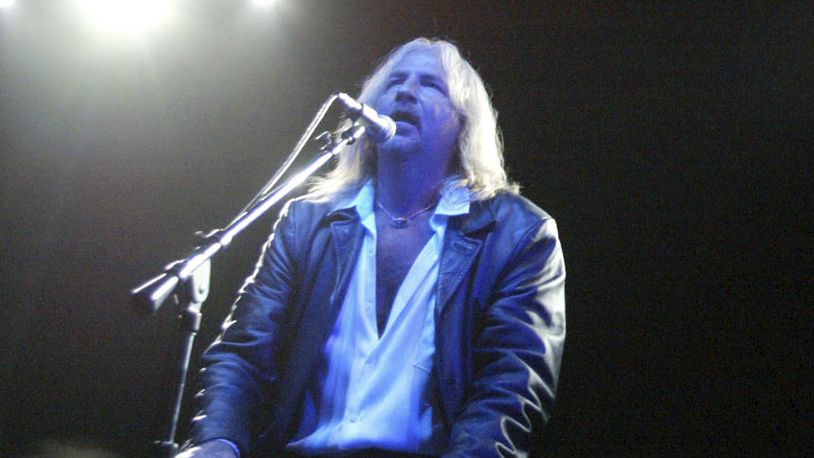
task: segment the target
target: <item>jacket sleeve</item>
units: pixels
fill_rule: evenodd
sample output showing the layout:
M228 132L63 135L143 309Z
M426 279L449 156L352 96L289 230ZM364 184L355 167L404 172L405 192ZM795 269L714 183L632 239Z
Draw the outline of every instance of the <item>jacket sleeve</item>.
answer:
M484 305L481 332L475 336L473 378L465 405L451 428L448 457L493 457L526 456L534 445L532 432L538 433L548 420L554 401L565 334L564 262L555 222L548 217L530 227L520 239L505 271L499 278L493 299Z
M292 249L296 232L295 219L289 214L293 206L286 206L263 250L252 276L248 278L223 325L222 333L202 355L203 368L198 377L198 383L203 389L195 395L194 404L198 412L194 417L188 446L216 438L227 439L238 445L244 456L248 454L252 433L252 426L257 424L257 416L267 411L278 375L277 360L286 306L295 293L295 280L297 274Z

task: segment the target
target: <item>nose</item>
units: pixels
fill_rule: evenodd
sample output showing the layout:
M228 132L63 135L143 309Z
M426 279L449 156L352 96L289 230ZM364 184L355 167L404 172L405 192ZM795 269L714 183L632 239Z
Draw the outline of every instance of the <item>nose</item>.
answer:
M412 78L405 81L398 86L396 94L396 100L406 102L416 102L416 84Z

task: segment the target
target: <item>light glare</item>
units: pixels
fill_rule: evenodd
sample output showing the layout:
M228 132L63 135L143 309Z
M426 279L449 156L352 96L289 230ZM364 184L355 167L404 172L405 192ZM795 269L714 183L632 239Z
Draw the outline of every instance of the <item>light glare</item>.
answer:
M77 5L89 23L96 31L110 35L121 35L133 37L140 35L156 27L166 20L171 11L170 0L76 0Z
M0 8L9 8L14 5L16 0L0 0Z

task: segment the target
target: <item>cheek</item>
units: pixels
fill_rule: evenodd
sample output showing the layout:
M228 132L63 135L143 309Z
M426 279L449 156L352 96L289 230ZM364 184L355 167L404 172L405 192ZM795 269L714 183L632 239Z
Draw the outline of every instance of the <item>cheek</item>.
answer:
M447 110L443 115L443 121L439 124L442 130L445 134L449 136L454 136L456 140L461 127L461 123L457 114L457 113L451 110Z
M432 114L435 124L438 125L440 130L457 129L460 125L459 117L456 112L449 106L442 106L437 106L433 109Z
M382 94L375 98L371 106L374 110L378 111L382 111L386 106L386 93L382 93Z

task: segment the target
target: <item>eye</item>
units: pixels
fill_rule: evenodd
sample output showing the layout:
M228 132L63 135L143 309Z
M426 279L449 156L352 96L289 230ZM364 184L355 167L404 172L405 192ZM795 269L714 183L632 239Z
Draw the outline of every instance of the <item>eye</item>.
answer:
M435 89L444 94L448 93L447 92L446 86L438 80L433 78L431 79L426 79L423 84L428 87Z
M394 76L396 77L392 77L387 81L386 88L391 88L404 82L405 78L400 76Z

